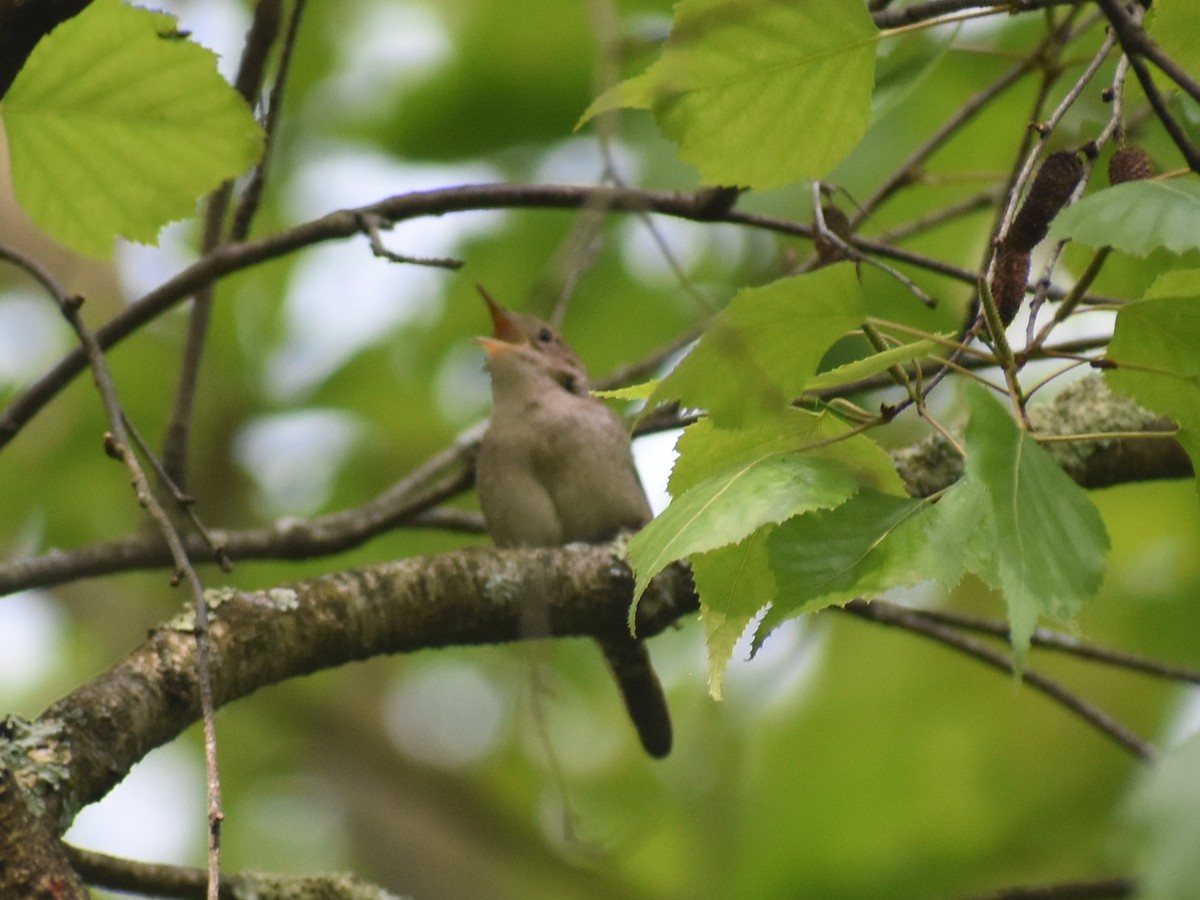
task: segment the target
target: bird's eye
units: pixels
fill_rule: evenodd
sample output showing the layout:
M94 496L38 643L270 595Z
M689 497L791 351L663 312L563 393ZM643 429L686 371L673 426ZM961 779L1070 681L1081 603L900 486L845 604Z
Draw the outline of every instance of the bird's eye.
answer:
M551 342L554 336L552 331L549 328L543 327L539 332L537 336L540 341L544 343L548 343Z

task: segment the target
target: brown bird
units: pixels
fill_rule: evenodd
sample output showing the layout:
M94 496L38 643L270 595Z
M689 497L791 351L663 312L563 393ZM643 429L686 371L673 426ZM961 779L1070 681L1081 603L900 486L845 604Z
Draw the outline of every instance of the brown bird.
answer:
M491 419L479 451L476 474L480 504L492 539L500 547L541 547L610 540L622 530L640 528L653 516L632 460L629 430L621 418L590 393L586 368L556 330L537 317L505 310L479 287L492 315L494 337L476 339L486 348L493 402ZM598 639L644 748L653 757L664 757L671 749L672 731L666 700L643 643L627 634Z

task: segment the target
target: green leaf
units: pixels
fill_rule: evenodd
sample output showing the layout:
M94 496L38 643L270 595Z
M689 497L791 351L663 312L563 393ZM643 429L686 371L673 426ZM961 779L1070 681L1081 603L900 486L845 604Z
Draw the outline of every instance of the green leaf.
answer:
M1200 273L1172 273L1156 282L1146 294L1154 298L1123 306L1118 313L1106 357L1118 367L1105 371L1105 377L1113 390L1131 396L1144 406L1174 420L1181 427L1177 438L1192 460L1194 469L1200 474L1200 352L1200 292L1193 293ZM1171 296L1176 291L1184 291L1183 296Z
M829 457L855 470L861 484L883 492L904 495L904 487L887 453L871 440L861 435L847 436L850 428L830 412L815 413L792 408L778 418L760 422L751 427L736 429L717 428L711 419L705 418L687 427L676 444L678 456L672 470L668 486L672 496L678 497L702 480L767 454L801 451L809 454Z
M1200 17L1196 17L1196 10L1192 0L1159 0L1151 8L1147 16L1147 30L1151 36L1170 57L1184 69L1194 73L1200 69Z
M775 524L803 511L839 505L862 486L884 492L903 493L903 488L886 453L863 435L848 435L849 428L832 415L789 409L782 417L745 429L721 429L704 420L689 427L676 446L680 453L670 482L675 500L629 542L628 555L637 577L634 596L639 596L650 579L672 561L739 542L764 525Z
M652 404L676 398L689 407L704 408L720 426L739 426L753 417L785 411L815 374L822 358L832 344L864 321L864 300L851 263L844 263L739 292L724 311L715 317L695 347L661 383L651 399Z
M652 577L674 560L742 540L764 524L777 523L805 510L834 506L843 502L857 490L858 483L852 472L831 458L805 453L769 453L707 478L670 503L666 509L632 539L627 552L636 574L635 596L640 596Z
M623 400L648 400L660 384L660 379L653 379L648 381L616 389L604 390L591 390L593 396L604 399Z
M880 44L872 97L872 121L877 121L902 103L916 91L944 58L960 32L960 23L950 27L912 31L894 35L885 35Z
M939 346L937 342L929 339L924 339L889 349L821 373L808 381L805 386L805 391L813 391L836 387L852 383L887 370L896 365L902 365L924 357Z
M1144 293L1143 299L1147 300L1168 297L1187 297L1200 298L1200 270L1192 269L1179 269L1166 272L1159 276Z
M954 588L968 571L974 572L984 583L995 586L1001 583L998 565L998 555L994 553L995 530L991 525L990 498L983 484L966 475L954 484L934 507L928 527L929 549L925 557L929 575L948 589Z
M1109 541L1102 520L1088 497L1013 420L1004 407L982 386L971 385L966 392L971 415L965 433L967 452L966 473L983 495L975 498L983 513L969 527L980 532L965 545L972 554L966 566L1004 592L1015 659L1021 665L1039 616L1069 617L1100 588Z
M194 214L196 198L246 169L261 153L261 134L245 101L216 73L216 55L190 41L162 35L174 28L174 19L111 0L95 0L78 15L64 22L38 44L2 102L15 194L29 216L56 239L86 254L108 255L115 236L152 243L163 225Z
M913 585L930 578L923 565L927 502L863 490L838 508L799 515L775 528L768 543L769 558L779 589L774 604L760 626L755 644L788 618L863 596L872 597L893 587Z
M697 591L703 599L699 617L704 628L710 695L717 700L721 699L723 679L735 645L747 626L764 606L773 600L776 590L775 579L768 562L766 545L774 526L764 526L737 544L695 555L690 562Z
M1177 254L1200 248L1200 184L1193 180L1176 179L1169 181L1144 180L1122 183L1087 196L1058 214L1051 223L1050 236L1059 239L1068 238L1095 248L1109 246L1142 258L1161 246Z
M765 189L826 175L857 143L868 127L878 33L863 4L832 0L683 0L677 5L674 25L660 58L643 74L609 90L591 105L581 121L618 107L651 108L665 135L678 145L680 156L699 170L705 183L737 185Z

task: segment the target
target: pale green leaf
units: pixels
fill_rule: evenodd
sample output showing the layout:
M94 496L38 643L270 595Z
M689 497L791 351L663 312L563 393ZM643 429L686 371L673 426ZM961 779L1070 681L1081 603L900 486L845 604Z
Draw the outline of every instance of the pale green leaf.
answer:
M696 346L658 386L651 404L676 399L690 407L703 408L719 425L739 425L757 416L776 414L786 409L815 374L822 358L835 341L863 323L864 301L852 264L844 263L739 292L724 311L714 318Z
M939 346L934 340L923 339L911 343L889 349L821 373L808 381L805 386L805 391L814 391L846 385L877 374L897 365L903 365L926 356Z
M703 599L700 611L700 618L705 635L709 688L710 695L717 700L721 699L723 679L735 645L749 624L762 608L773 600L776 588L774 576L769 565L766 546L773 527L768 524L736 544L695 555L690 561L697 591Z
M805 510L835 506L843 502L860 487L853 471L830 458L811 453L767 453L704 479L669 504L666 509L632 538L627 551L636 575L635 596L640 596L651 578L674 560L740 541L763 525L777 523Z
M1193 0L1155 0L1147 16L1147 30L1151 36L1168 55L1185 70L1194 73L1200 70L1200 20Z
M784 415L745 429L719 429L706 419L687 428L677 445L680 454L670 480L674 501L630 541L629 556L637 578L636 597L655 574L676 559L737 543L763 526L777 523L806 510L838 506L862 486L885 493L902 494L904 490L887 454L872 441L860 434L849 434L850 428L831 414L789 409ZM700 589L702 602L709 601Z
M1190 179L1176 179L1168 181L1145 180L1122 183L1087 196L1058 214L1051 224L1050 235L1058 239L1068 238L1094 248L1106 246L1141 257L1160 247L1178 253L1200 248L1200 183Z
M1169 279L1159 279L1147 293L1155 298L1123 306L1118 314L1106 357L1118 367L1105 371L1105 378L1114 390L1132 397L1144 406L1173 419L1180 427L1178 439L1191 459L1195 470L1200 473L1200 352L1200 294L1191 294L1197 274L1173 273ZM1184 295L1171 295L1181 290Z
M1192 269L1177 269L1160 274L1142 296L1145 300L1169 297L1187 297L1200 298L1200 270Z
M596 116L622 108L641 109L650 109L653 105L656 63L641 74L614 85L605 91L591 103L577 124L576 129Z
M966 429L966 475L984 491L987 511L971 527L989 531L992 539L984 551L995 558L967 564L984 577L997 576L1006 600L1013 650L1019 666L1040 616L1069 617L1098 590L1102 579L1109 541L1100 515L1081 487L1075 484L1033 440L1019 429L1003 405L981 386L971 385L966 392L971 415ZM978 551L982 542L978 536L971 546Z
M584 119L619 106L650 107L664 133L678 145L681 157L696 166L706 184L728 184L765 189L827 174L858 143L868 124L878 34L863 4L831 0L683 0L677 5L674 26L659 60L642 75L605 93L585 114Z
M668 485L672 496L678 497L702 480L768 454L801 451L811 455L827 457L855 471L861 485L883 492L904 496L904 487L888 454L864 435L849 435L850 427L830 412L815 413L790 407L781 417L760 422L750 427L735 429L718 428L707 418L688 426L675 444L678 455Z
M836 508L797 515L775 529L768 543L769 560L779 586L777 598L758 632L764 635L790 617L863 596L872 597L893 587L913 585L927 579L922 562L925 545L925 519L928 503L865 490Z
M163 34L171 29L167 17L112 0L94 0L78 15L62 24L37 45L1 105L7 132L15 194L29 216L56 239L84 253L103 256L111 251L114 236L152 243L163 224L193 215L197 198L252 165L261 151L261 134L245 101L217 74L215 54L188 40Z
M964 476L950 488L933 508L928 527L928 551L925 557L928 574L948 589L953 589L968 571L974 572L984 583L997 587L1001 584L997 556L995 552L996 535L990 508L990 498L985 487L970 476Z
M621 388L606 390L591 390L592 395L602 399L623 400L648 400L657 388L660 381L658 378Z

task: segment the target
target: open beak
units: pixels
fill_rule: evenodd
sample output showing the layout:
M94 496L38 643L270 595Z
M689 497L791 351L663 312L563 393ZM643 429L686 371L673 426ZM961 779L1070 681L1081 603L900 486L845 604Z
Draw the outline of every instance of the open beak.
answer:
M484 347L489 357L513 351L527 342L527 337L514 322L507 310L494 300L482 285L476 284L477 289L488 306L493 325L493 337L476 337L475 341Z

